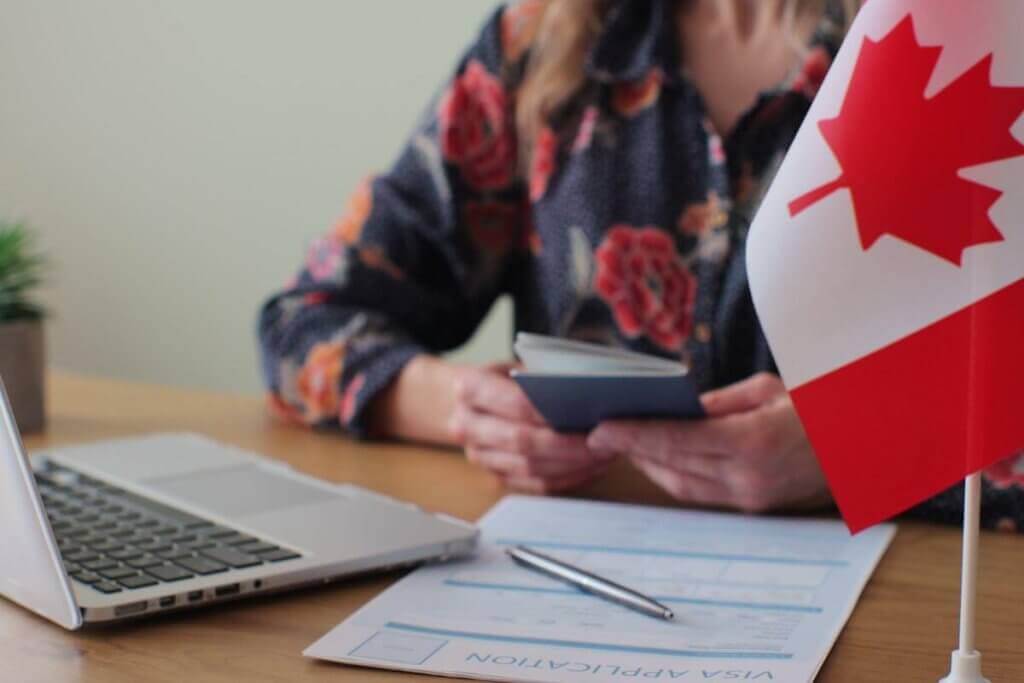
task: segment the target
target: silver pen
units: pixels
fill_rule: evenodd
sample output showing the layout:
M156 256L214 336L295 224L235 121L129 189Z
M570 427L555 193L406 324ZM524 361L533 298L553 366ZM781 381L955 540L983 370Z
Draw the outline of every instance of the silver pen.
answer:
M518 546L505 550L509 557L522 566L532 569L551 577L568 583L584 591L653 617L669 620L674 618L673 611L660 603L631 589L522 546Z

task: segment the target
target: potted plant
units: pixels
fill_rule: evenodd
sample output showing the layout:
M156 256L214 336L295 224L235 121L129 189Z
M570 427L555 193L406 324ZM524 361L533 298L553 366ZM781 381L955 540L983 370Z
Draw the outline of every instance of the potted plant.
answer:
M19 428L24 433L41 430L45 422L44 399L44 367L43 310L31 298L33 290L42 282L43 259L35 250L31 233L23 223L9 223L0 221L0 375L6 387Z

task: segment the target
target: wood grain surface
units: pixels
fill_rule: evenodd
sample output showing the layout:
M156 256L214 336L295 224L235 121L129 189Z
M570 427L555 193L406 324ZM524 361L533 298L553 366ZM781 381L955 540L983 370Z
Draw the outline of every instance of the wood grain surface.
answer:
M100 682L269 681L417 681L427 677L330 665L304 659L301 650L396 580L396 574L264 598L128 624L70 633L0 599L0 681L16 683L78 681ZM277 423L266 415L262 399L118 382L55 372L49 380L49 431L25 440L30 450L152 432L193 431L285 461L305 472L334 482L352 482L469 520L475 520L503 495L495 480L465 463L457 452L406 446L355 443L333 433L315 433ZM902 522L896 539L877 570L818 678L825 683L933 683L946 673L957 630L960 537L957 529ZM1024 682L1024 537L987 533L982 536L978 638L988 677L995 683ZM579 494L600 499L668 505L672 502L625 465Z

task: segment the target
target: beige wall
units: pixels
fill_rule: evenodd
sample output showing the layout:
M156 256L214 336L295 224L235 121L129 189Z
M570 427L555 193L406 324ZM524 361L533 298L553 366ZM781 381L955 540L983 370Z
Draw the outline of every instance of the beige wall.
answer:
M49 328L51 360L62 368L145 380L246 391L259 387L253 328L260 300L294 271L309 240L332 225L350 189L370 170L387 168L421 111L495 2L485 0L0 0L0 215L26 217L37 227L55 268L46 297L54 315ZM461 357L478 361L508 353L509 315L505 305Z

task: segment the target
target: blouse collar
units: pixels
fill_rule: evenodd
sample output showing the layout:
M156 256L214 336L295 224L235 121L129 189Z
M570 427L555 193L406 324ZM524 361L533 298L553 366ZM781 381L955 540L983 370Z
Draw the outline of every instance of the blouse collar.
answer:
M655 66L662 71L664 81L670 83L680 80L680 51L676 14L678 0L612 0L602 29L588 56L586 66L589 77L600 82L624 82L641 80ZM843 23L843 12L840 1L828 0L822 22L812 36L811 45L826 45L834 50L838 48L838 26Z

